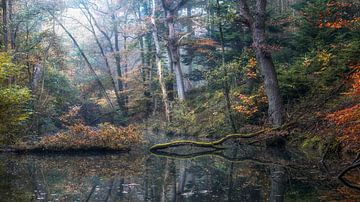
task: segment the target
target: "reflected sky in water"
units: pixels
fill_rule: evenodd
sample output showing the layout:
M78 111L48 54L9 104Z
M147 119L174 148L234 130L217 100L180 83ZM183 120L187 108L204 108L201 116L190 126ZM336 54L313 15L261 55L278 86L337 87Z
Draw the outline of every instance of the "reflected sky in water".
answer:
M292 151L268 149L243 145L233 149L209 154L196 151L199 155L187 156L179 156L171 158L165 153L153 155L141 150L133 151L127 154L107 155L49 155L45 156L33 155L0 155L0 201L141 201L186 201L190 202L215 201L318 201L339 200L349 198L353 200L360 199L359 194L342 186L331 173L326 172L316 160L306 159L302 153ZM178 153L185 152L195 152L188 148L178 148Z

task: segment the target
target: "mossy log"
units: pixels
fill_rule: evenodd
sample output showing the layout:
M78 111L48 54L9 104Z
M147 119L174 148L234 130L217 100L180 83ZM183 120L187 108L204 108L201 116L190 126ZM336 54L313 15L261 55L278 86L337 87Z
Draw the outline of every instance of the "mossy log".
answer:
M199 147L211 148L216 149L222 149L224 148L218 145L220 145L226 141L230 139L241 138L250 138L254 137L259 134L262 134L259 132L255 133L249 134L230 134L222 138L215 141L207 142L198 141L186 140L178 140L166 143L161 144L157 144L151 147L150 150L153 151L163 149L188 145Z
M150 150L152 152L163 149L176 147L190 145L190 146L201 147L209 148L217 150L225 148L220 145L223 143L228 140L233 139L239 139L237 138L247 139L252 138L264 133L273 131L286 128L293 124L294 123L288 123L281 126L275 128L265 129L253 133L243 134L231 134L227 135L224 137L214 141L206 142L201 141L183 140L178 140L166 143L161 144L157 144L151 147Z

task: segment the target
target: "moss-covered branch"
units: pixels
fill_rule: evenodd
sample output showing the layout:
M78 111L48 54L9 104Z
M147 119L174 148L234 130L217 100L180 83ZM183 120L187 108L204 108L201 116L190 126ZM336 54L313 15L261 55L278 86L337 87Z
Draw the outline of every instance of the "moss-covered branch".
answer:
M273 131L286 128L294 123L288 123L281 126L275 128L265 129L253 133L243 134L231 134L227 135L224 137L214 141L206 142L201 141L183 140L178 140L166 143L161 144L157 144L151 147L150 150L152 152L163 149L176 147L188 145L192 146L199 147L211 148L217 150L217 149L221 149L225 148L220 146L220 145L230 139L236 139L240 138L245 139L252 138L264 133Z

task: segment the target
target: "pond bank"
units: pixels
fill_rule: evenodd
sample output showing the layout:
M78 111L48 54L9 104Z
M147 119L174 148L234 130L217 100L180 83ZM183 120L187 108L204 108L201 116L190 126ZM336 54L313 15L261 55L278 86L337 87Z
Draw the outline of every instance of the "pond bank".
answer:
M3 147L1 148L0 149L0 153L4 153L25 154L34 154L45 155L49 154L58 155L71 154L69 155L88 154L98 154L96 155L108 154L125 153L130 151L130 147L119 148L117 149L102 147L95 147L81 148L61 149L36 148L25 148L7 147Z

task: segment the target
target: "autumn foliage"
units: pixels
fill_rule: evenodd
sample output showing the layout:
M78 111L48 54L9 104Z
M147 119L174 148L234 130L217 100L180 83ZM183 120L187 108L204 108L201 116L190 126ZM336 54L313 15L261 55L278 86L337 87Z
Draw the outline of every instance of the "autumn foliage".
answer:
M102 124L97 127L93 127L87 126L81 123L78 123L74 125L69 127L67 131L59 132L56 134L43 137L35 147L40 148L52 150L82 149L100 148L115 149L123 149L138 144L142 142L142 138L137 128L137 127L131 125L126 127L118 127L108 123Z
M326 6L326 10L324 12L320 12L319 17L319 28L333 28L338 29L346 27L353 28L355 28L359 26L360 18L356 16L350 15L349 14L349 10L354 9L355 5L354 5L350 3L346 3L334 1L330 1Z
M338 140L343 143L348 147L353 148L360 151L360 134L360 104L355 104L355 105L335 112L328 115L327 119L335 123L337 127L338 135L339 133ZM354 72L349 78L352 83L351 87L349 92L345 93L345 96L352 98L354 98L356 103L360 95L360 64L353 66Z

